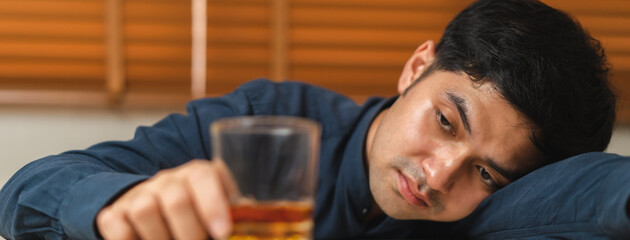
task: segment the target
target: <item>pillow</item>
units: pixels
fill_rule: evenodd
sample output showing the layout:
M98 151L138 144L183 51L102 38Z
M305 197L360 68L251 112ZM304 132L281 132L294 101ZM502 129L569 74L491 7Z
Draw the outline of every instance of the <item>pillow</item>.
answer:
M482 239L542 239L546 238L561 239L630 239L630 217L628 212L630 205L630 158L608 153L586 153L538 169L500 190L482 202L478 208L468 217L457 223L456 232L463 235L457 238Z

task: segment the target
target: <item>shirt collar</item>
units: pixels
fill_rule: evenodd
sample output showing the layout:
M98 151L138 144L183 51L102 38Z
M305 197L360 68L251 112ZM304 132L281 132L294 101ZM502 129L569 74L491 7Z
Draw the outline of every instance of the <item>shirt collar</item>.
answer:
M365 143L370 125L379 113L393 104L397 97L384 100L382 99L370 99L366 101L365 106L372 105L363 109L366 109L361 118L357 121L356 126L349 140L340 168L342 183L340 187L344 187L347 198L347 203L349 203L352 211L357 220L361 220L371 209L373 204L373 198L370 190L364 162L365 157Z

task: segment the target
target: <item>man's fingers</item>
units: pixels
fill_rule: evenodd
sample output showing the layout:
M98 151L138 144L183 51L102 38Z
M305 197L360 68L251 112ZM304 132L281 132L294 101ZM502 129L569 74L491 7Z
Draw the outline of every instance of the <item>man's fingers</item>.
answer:
M100 231L101 236L105 239L128 240L134 240L139 238L133 229L130 223L126 218L124 212L114 209L110 206L102 209L97 218L97 224Z
M168 185L160 195L160 205L172 235L176 239L206 239L208 235L204 227L203 227L194 207L193 207L191 198L186 188L178 185Z
M165 240L172 239L167 226L160 212L160 207L156 198L151 195L142 195L133 200L131 207L127 215L131 222L135 230L141 239L146 239Z
M107 239L205 239L211 234L214 238L226 238L231 229L230 208L228 193L237 194L236 186L225 166L204 160L195 160L176 168L160 171L150 179L137 185L124 194L110 206L102 210L97 217L97 226L103 237Z
M225 238L229 232L231 227L231 223L229 213L229 200L225 194L224 185L219 174L219 169L212 165L205 165L193 170L187 178L187 186L192 195L194 205L197 210L206 230L215 238Z

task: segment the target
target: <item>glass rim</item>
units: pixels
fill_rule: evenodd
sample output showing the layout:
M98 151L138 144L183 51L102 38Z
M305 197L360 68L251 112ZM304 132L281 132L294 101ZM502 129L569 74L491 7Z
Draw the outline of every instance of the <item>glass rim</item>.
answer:
M221 129L234 129L241 128L245 129L248 128L254 129L260 127L285 127L298 128L310 130L317 130L320 128L320 124L313 120L301 117L289 116L265 115L258 115L252 116L249 115L245 116L239 116L223 118L215 120L211 125L211 130L213 131Z

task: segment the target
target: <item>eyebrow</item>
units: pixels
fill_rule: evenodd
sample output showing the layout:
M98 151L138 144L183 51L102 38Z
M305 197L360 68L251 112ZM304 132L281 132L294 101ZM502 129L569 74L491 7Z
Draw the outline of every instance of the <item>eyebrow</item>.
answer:
M450 91L446 91L446 94L450 102L455 105L459 114L465 129L469 133L467 134L472 134L468 117L469 109L469 105L466 99ZM494 159L488 157L484 160L490 167L510 182L513 182L527 173L525 172L508 170L499 166Z
M499 174L510 182L513 182L524 175L526 174L521 171L517 171L519 170L514 171L505 169L499 166L498 165L492 158L488 157L484 160L492 169L499 173Z
M470 135L472 134L468 118L469 106L469 105L466 99L452 92L448 91L447 90L446 94L451 103L455 105L456 107L462 122L465 129L468 133Z

